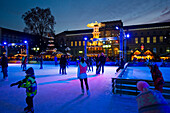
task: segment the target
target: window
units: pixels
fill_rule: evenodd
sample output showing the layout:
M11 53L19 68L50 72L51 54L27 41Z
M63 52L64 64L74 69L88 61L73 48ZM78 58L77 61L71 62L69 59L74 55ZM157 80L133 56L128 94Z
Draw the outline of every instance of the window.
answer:
M138 44L138 38L135 38L135 43Z
M79 46L81 46L81 41L79 41Z
M163 36L160 36L160 42L163 42Z
M147 43L150 43L150 37L147 37Z
M71 46L73 46L73 41L71 41Z
M75 41L75 46L77 46L77 41Z
M85 46L85 41L83 41L83 46Z
M168 46L166 49L167 54L168 53L170 53L170 48Z
M141 37L141 43L144 43L144 37Z
M156 43L156 37L153 37L153 43Z

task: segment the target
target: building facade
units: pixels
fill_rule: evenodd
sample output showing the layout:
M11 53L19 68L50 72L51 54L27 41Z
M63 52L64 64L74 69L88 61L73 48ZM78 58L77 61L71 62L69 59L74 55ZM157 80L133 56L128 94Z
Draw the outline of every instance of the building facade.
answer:
M28 42L29 50L29 54L35 55L39 54L42 50L42 48L46 48L47 47L47 43L48 39L45 38L41 39L40 36L36 35L32 35L27 33L17 31L4 28L0 27L0 54L2 54L5 50L4 46L4 42L8 43L6 44L11 44L11 46L8 46L8 56L11 56L17 54L25 54L26 52L26 46L25 48L24 43L22 46L22 42L23 44L25 40L26 41ZM38 50L36 49L39 48Z
M144 52L148 50L152 52L154 55L154 57L158 57L163 54L170 53L170 22L164 22L166 23L161 23L145 24L141 25L125 26L123 27L125 32L130 34L130 38L127 38L127 49L128 55L131 55L137 50L141 52L143 51ZM130 59L130 56L129 57Z

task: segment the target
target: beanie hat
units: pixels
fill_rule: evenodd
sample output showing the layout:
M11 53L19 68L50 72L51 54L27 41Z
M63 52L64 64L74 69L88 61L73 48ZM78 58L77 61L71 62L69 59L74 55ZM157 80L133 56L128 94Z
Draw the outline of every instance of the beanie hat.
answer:
M27 69L25 73L30 75L34 75L34 71L32 67L31 67Z
M138 90L143 91L144 88L149 88L149 84L147 82L143 81L139 81L137 84L137 86Z

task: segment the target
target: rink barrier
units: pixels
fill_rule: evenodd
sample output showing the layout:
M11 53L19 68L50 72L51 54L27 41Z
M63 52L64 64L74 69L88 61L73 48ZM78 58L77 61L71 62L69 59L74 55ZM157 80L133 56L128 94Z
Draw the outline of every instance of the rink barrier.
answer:
M123 94L128 95L132 95L136 96L141 92L137 89L136 85L138 81L145 81L150 85L150 89L154 89L154 82L151 80L134 79L126 79L116 78L112 78L112 88L113 88L112 90L113 94L118 94L122 95ZM170 82L167 81L163 86L163 91L162 95L165 97L163 98L170 99Z

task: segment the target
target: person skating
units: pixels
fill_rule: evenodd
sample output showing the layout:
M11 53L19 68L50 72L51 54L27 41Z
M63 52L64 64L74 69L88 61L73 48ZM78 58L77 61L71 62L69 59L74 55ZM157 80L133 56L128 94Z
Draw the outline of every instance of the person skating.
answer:
M30 113L34 113L33 103L33 99L34 97L37 93L37 84L35 78L34 71L32 67L31 67L25 72L26 74L26 75L24 79L15 83L13 83L10 85L11 87L15 85L18 85L18 89L19 88L21 87L26 88L26 93L27 97L26 98L26 102L28 106L25 108L24 107L24 111L28 112L26 113L32 112Z
M153 65L149 65L147 66L151 69L150 70L154 84L156 90L160 91L162 94L164 81L162 74L157 65L157 64Z
M80 81L81 85L82 94L84 94L84 89L83 80L85 82L87 94L88 95L90 96L90 93L87 79L87 72L86 74L87 68L87 64L85 62L84 58L81 58L81 61L78 65L78 67L77 76Z
M6 54L4 54L2 55L1 64L3 75L3 80L7 81L8 79L8 69L7 71L8 65L8 60L6 56Z
M120 69L124 69L124 65L125 63L122 57L121 60L119 67L116 69L116 74Z
M104 72L104 67L106 60L106 56L105 58L104 53L101 53L100 60L100 66L102 69L102 75Z
M40 69L43 69L43 57L41 55L40 60Z
M98 53L98 56L96 58L96 74L100 74L100 55Z
M23 63L23 71L26 71L27 57L28 56L25 56Z

